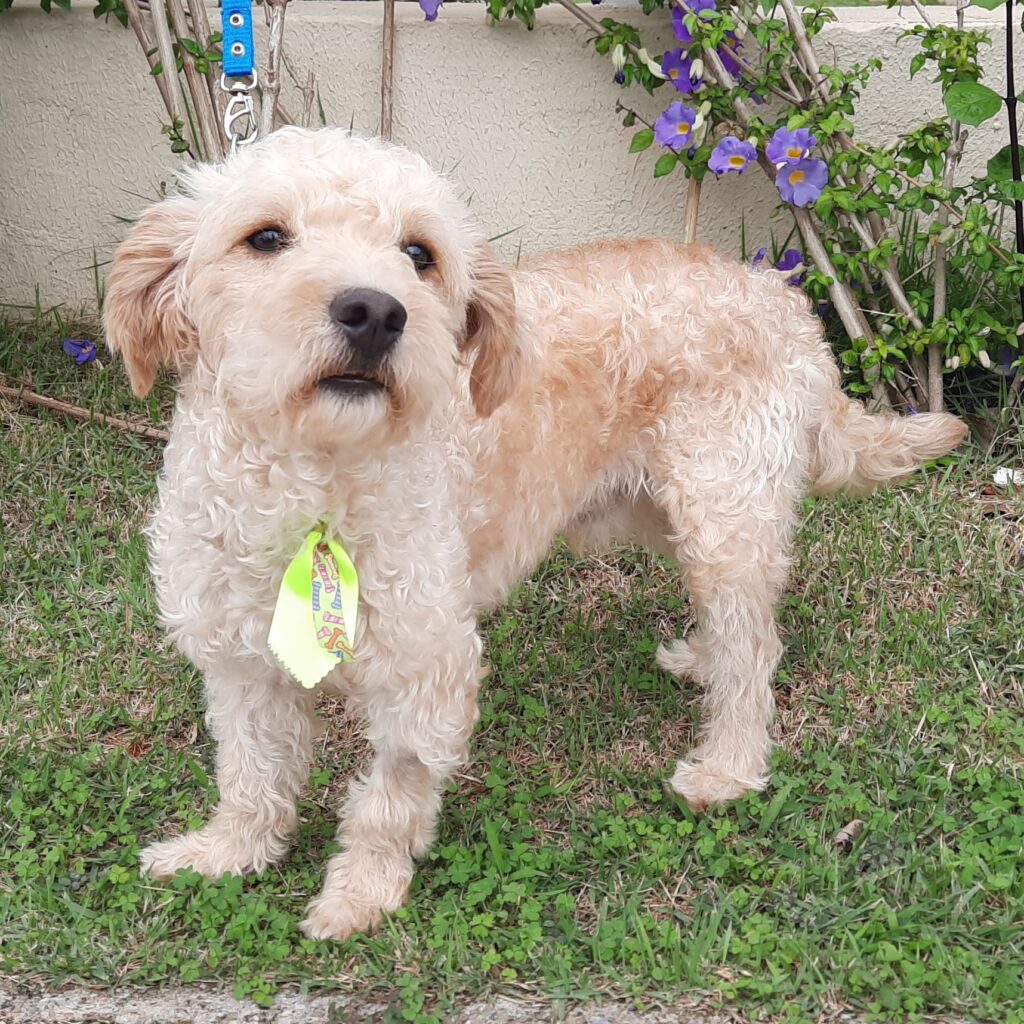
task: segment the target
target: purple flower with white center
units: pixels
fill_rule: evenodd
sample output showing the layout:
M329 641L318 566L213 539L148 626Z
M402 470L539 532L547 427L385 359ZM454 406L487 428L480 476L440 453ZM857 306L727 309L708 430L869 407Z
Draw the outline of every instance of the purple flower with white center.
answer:
M775 268L780 271L785 272L793 271L805 264L804 255L799 250L793 249L787 249L776 263ZM791 286L800 287L803 283L806 276L805 272L792 275L788 282Z
M679 48L674 50L666 51L661 60L661 68L666 77L675 87L679 93L686 94L691 92L701 85L702 81L701 77L693 74L692 66L693 62L683 55L683 50Z
M779 171L776 178L776 184L783 200L797 207L805 207L817 200L828 181L827 165L822 161L807 159L794 164L785 164Z
M812 135L809 129L801 128L791 132L784 128L779 128L768 142L765 151L768 158L772 163L778 165L783 163L795 164L807 158L817 142L816 138Z
M709 169L718 175L735 172L741 174L747 167L751 160L756 159L756 150L752 144L730 135L721 139L715 147L709 159L708 164Z
M677 152L687 147L691 142L696 115L695 111L679 101L675 101L661 114L655 123L655 140L662 146L667 147Z
M418 0L419 5L424 12L426 21L432 22L437 19L439 8L443 5L443 0Z
M690 13L700 16L701 11L712 11L716 9L716 0L682 0L682 6L673 5L672 14L673 29L677 38L681 42L686 45L690 45L693 41L693 35L686 26L684 20L685 16Z
M79 366L93 361L96 357L96 350L94 342L86 338L74 339L63 339L62 346L64 353L73 358Z

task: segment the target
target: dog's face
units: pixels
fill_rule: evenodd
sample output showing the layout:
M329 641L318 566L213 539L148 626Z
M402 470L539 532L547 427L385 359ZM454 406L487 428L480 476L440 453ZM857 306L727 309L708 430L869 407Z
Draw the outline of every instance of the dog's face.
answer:
M478 412L487 414L509 395L517 380L520 360L511 278L493 258L446 182L408 151L351 137L347 132L287 129L218 166L199 167L188 176L184 193L147 210L115 255L105 302L105 322L109 346L122 354L136 394L146 394L161 362L196 371L237 419L284 430L313 443L368 437L394 439L450 400L457 383L456 365L462 354L473 356L470 390Z

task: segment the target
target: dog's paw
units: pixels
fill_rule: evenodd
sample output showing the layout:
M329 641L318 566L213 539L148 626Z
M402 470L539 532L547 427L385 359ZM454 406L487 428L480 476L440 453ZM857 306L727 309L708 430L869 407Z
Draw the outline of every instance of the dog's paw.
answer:
M383 920L384 908L374 904L357 902L345 894L324 894L312 901L307 909L307 917L298 925L305 936L312 939L342 941L360 933L370 933L378 928Z
M306 918L299 926L308 938L342 941L357 933L374 931L381 924L385 913L393 912L403 904L413 875L413 861L407 857L389 857L370 851L359 851L351 849L335 856L329 863L324 890L309 905Z
M678 763L670 784L673 791L683 797L691 810L698 813L711 806L721 804L739 798L751 790L760 791L767 785L767 778L757 774L738 779L735 772L718 769L711 762L682 760Z
M225 830L209 827L147 846L140 852L140 862L143 872L158 880L171 879L179 869L191 870L211 879L219 878L224 874L242 875L263 870L281 854L280 843L261 842L253 846L240 844L237 838Z

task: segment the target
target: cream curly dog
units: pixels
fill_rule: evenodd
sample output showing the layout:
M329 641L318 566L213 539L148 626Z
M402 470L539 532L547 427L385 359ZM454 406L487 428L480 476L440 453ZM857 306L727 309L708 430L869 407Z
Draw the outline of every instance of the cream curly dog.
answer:
M268 630L284 568L316 522L344 543L359 573L360 591L356 655L323 680L358 710L375 753L371 768L350 785L324 887L302 926L307 935L340 939L376 924L403 901L418 858L430 845L446 776L466 757L483 670L476 620L540 562L559 531L581 548L637 541L676 559L699 620L693 635L662 647L659 664L706 687L705 723L699 743L677 767L671 784L695 810L765 786L774 673L781 651L772 612L785 583L798 502L804 491L867 490L955 447L966 429L950 415L874 418L838 391L839 376L805 299L784 281L701 249L654 241L600 244L549 254L516 269L498 264L447 183L411 152L333 130L284 130L219 166L194 169L181 193L147 210L115 255L106 302L106 337L123 358L136 393L146 394L161 363L176 367L182 377L149 539L162 619L175 642L205 676L209 726L217 744L218 805L205 828L146 848L142 865L159 879L187 867L209 876L261 870L285 854L311 757L314 701L268 651Z

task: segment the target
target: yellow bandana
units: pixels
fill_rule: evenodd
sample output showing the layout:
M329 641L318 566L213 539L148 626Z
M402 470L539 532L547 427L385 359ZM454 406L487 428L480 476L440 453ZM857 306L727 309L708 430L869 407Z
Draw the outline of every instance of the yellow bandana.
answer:
M352 659L358 608L358 579L354 565L342 545L325 537L322 529L317 528L307 535L300 550L287 567L280 587L268 638L269 647L282 666L306 688L313 688L324 676L341 662Z

